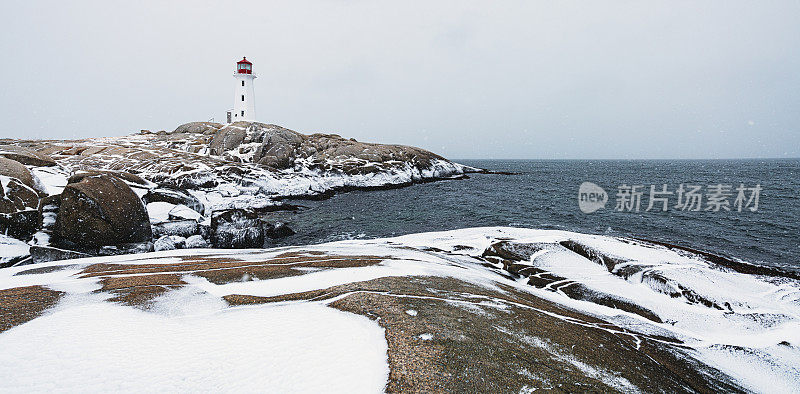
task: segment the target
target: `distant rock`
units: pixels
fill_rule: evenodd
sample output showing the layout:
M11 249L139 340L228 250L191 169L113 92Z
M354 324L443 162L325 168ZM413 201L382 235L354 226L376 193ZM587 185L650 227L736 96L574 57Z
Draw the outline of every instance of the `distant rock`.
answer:
M37 152L20 146L12 145L0 145L0 156L16 161L22 164L39 167L50 166L56 166L57 164L53 159L48 156L41 154Z
M287 237L295 234L295 231L290 228L286 223L281 222L277 222L271 225L265 225L265 233L268 237L273 239Z
M248 210L238 209L233 209L213 213L211 219L211 241L214 248L259 248L263 247L265 239L265 232L263 227L263 223L254 212Z
M150 241L152 235L148 215L142 202L129 186L118 177L106 174L80 177L77 182L69 183L63 191L55 225L55 235L82 247L93 247Z
M253 122L237 122L225 126L214 132L209 143L210 153L234 161L260 164L277 169L286 169L295 165L298 160L310 163L321 170L333 170L329 163L346 158L357 161L343 164L341 170L350 175L378 172L385 169L384 163L405 163L427 167L432 160L444 160L442 157L425 150L413 147L359 142L353 139L347 139L335 134L317 134L305 135L276 125ZM364 167L365 162L373 163Z
M7 144L26 148L53 159L66 171L123 171L148 182L146 186L134 179L124 178L132 187L159 188L146 193L145 202L169 202L176 205L182 204L205 215L215 210L249 208L258 209L272 205L276 199L289 197L324 198L340 191L409 185L415 183L463 176L470 168L449 161L429 151L415 147L361 142L334 134L303 134L277 125L254 122L238 122L226 125L210 122L191 122L180 126L171 132L145 133L111 139L105 138L60 141L10 140Z
M193 133L206 134L210 134L215 132L224 126L218 123L210 122L191 122L178 126L171 134Z
M39 198L47 196L46 189L39 179L24 165L16 161L0 156L0 213L11 213L28 209L36 209L38 206Z

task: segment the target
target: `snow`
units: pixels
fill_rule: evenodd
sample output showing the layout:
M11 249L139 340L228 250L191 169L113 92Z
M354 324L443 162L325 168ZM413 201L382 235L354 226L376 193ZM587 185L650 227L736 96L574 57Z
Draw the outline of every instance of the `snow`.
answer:
M0 234L0 264L4 264L29 254L29 245L19 240Z
M165 222L169 221L169 212L177 206L167 202L151 202L146 205L147 210L150 220L151 224L156 224Z
M105 302L79 302L63 304L56 311L0 335L0 391L51 392L201 392L214 391L237 392L331 392L369 393L381 392L388 377L387 350L383 329L369 319L316 304L296 304L224 309L224 303L217 299L185 309L180 296L159 300L164 306L154 313Z
M183 219L200 221L203 219L203 215L184 205L181 204L176 206L168 212L168 216L173 217L177 219Z
M65 170L59 167L29 167L31 171L40 182L49 195L56 195L61 193L67 184L67 180L69 177L69 173Z

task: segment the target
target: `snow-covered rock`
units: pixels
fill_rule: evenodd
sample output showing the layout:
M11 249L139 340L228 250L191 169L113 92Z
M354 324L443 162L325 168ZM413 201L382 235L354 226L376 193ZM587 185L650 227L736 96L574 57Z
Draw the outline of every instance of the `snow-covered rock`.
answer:
M216 248L258 248L263 247L265 238L264 224L253 211L238 209L232 209L223 211L214 212L211 219L211 226L210 233L212 245Z
M185 239L185 246L187 249L194 248L206 248L210 247L209 243L200 235L193 235Z
M153 202L147 203L146 208L148 215L150 223L153 224L161 223L169 221L169 212L177 205L167 202L157 201L159 202Z
M55 233L58 237L81 247L94 247L151 241L152 235L148 214L141 200L126 183L116 176L105 174L72 177L73 182L69 183L62 193L55 225Z
M22 164L34 167L45 167L56 166L57 164L53 159L48 156L41 154L37 152L20 146L12 145L0 145L0 157L4 157L13 160Z
M416 391L476 392L553 390L607 392L793 392L800 383L800 281L792 275L749 275L709 260L705 254L634 240L559 231L512 228L476 228L371 240L351 240L325 244L253 250L170 250L133 256L91 258L0 269L0 375L0 391L32 391L55 382L67 392L94 387L139 390L201 391L210 387L250 391L377 392ZM651 312L652 316L607 300L608 294ZM670 289L689 291L711 303L672 294ZM595 292L589 298L570 290L574 285Z
M128 171L160 187L143 190L144 202L165 202L184 205L207 216L214 210L238 208L256 208L274 204L273 198L292 196L319 196L341 190L411 184L428 180L461 176L471 168L454 163L426 150L407 146L364 143L331 134L306 135L274 125L240 122L225 126L206 122L197 122L180 126L174 132L157 134L148 133L114 138L98 138L73 141L16 141L12 143L53 158L58 164L69 171L79 171L87 168L104 171Z
M202 221L204 215L184 205L177 205L168 212L168 220L189 220Z
M182 220L176 220L163 222L152 225L152 229L153 237L156 238L166 235L175 235L183 237L188 237L194 235L198 235L202 234L203 230L200 224L195 219L184 219Z
M24 259L29 255L29 245L19 240L0 233L0 268L8 267L18 263Z
M156 252L161 251L180 249L184 249L186 242L186 238L178 236L172 235L166 235L159 238L153 243L154 249Z

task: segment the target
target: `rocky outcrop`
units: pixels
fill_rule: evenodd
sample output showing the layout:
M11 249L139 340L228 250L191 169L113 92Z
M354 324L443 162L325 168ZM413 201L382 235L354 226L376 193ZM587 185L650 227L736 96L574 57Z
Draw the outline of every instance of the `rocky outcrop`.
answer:
M69 141L13 141L9 143L52 157L60 166L70 171L121 171L133 174L160 187L179 191L200 199L207 211L184 201L178 202L201 212L233 208L264 208L277 198L330 196L335 191L406 185L418 182L462 176L469 168L451 162L431 152L410 146L388 145L361 142L334 134L304 134L275 125L253 122L241 122L225 125L208 122L192 122L180 126L171 132L145 133L112 139L92 139ZM163 196L149 196L147 201L162 201ZM203 199L206 194L217 194L222 198Z
M215 132L224 126L218 123L210 122L191 122L179 126L172 132L175 134L196 134L210 134Z
M183 237L192 248L210 244L219 248L262 248L265 239L290 236L295 232L285 223L268 224L259 219L259 214L284 209L286 198L326 198L339 191L403 186L418 182L462 176L467 169L426 150L407 146L366 143L332 134L304 134L275 125L253 122L239 122L226 125L210 122L192 122L177 127L174 131L142 132L132 136L64 141L22 140L3 140L0 151L0 216L0 229L33 245L96 255L103 255L152 250L154 238ZM59 257L59 253L39 253L43 256ZM46 186L36 177L37 173L47 182Z
M152 238L152 234L147 211L139 198L124 181L117 177L106 174L79 177L76 182L68 184L61 195L60 204L55 225L55 234L60 238L82 247L94 247L127 243L146 242Z
M316 170L340 170L349 175L378 172L384 169L386 164L408 163L422 167L428 166L432 160L444 160L442 157L425 150L413 147L359 142L353 139L347 139L335 134L317 134L305 135L276 125L259 123L237 122L214 131L209 143L210 153L232 161L241 162L256 163L277 169L285 169L293 167L297 162L307 162ZM338 167L329 163L344 160L352 161ZM363 162L372 163L364 167Z
M44 155L32 150L23 147L12 145L0 145L0 157L4 157L18 162L22 164L39 167L48 166L56 166L57 164L53 159L48 156Z

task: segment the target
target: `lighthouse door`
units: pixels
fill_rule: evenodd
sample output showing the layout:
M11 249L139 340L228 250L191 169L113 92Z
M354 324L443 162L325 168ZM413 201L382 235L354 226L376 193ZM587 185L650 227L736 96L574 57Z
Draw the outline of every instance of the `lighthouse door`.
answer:
M227 111L227 123L232 123L232 111Z

